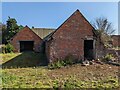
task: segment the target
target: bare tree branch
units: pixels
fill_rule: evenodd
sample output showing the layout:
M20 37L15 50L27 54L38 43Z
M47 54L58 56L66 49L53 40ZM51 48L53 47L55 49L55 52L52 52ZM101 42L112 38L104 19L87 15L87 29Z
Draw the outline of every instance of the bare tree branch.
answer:
M113 29L112 23L107 20L109 19L102 17L98 18L96 18L94 22L92 24L98 33L98 36L101 42L104 43L105 46L109 44L110 43L108 43L110 39L110 35L114 33L115 31L115 29Z

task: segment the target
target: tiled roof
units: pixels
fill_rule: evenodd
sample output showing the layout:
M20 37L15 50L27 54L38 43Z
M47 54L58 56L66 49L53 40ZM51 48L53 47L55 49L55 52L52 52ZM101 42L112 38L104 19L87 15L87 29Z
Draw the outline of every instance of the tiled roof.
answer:
M37 35L43 39L45 37L54 31L55 31L55 29L45 28L32 28L32 29Z

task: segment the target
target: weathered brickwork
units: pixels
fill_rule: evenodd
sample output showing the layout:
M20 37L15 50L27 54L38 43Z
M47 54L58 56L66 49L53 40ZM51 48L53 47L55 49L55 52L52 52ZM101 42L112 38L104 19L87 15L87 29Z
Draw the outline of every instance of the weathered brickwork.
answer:
M13 45L15 49L14 48L14 52L20 52L20 42L18 41L34 41L34 45L33 50L37 52L41 51L40 50L40 48L42 40L39 36L34 33L30 28L26 26L27 27L22 28L24 29L20 31L10 40L12 41L10 41L12 45Z
M68 54L72 55L76 57L76 59L80 59L79 60L84 58L84 40L89 37L93 39L94 35L93 31L94 29L90 24L83 16L78 10L74 12L54 33L51 37L52 37L51 39L46 42L46 54L49 61L50 62L52 62L58 59L64 59Z
M107 51L107 48L105 48L104 44L100 42L100 38L99 40L98 36L95 44L95 47L96 51L95 49L96 59L98 59L102 58L106 55Z
M120 47L120 35L112 35L112 41L113 39L112 43L114 47Z

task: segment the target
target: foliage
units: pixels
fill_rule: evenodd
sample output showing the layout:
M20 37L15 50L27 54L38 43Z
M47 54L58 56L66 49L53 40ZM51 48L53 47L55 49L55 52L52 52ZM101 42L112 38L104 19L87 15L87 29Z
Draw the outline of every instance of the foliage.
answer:
M13 44L12 46L9 42L8 44L2 46L2 53L12 53L14 49Z
M8 40L16 34L19 30L19 25L18 27L17 22L14 18L10 18L10 16L7 21L7 27L8 33L7 31L8 35L6 38L8 39L6 40Z
M15 74L14 70L11 70L14 73L9 72L10 70L8 71L6 70L2 71L2 83L3 81L2 86L4 88L31 88L29 87L34 88L52 88L56 89L61 88L70 89L70 88L72 89L77 88L81 89L88 88L96 88L102 90L100 89L108 88L112 90L114 88L118 88L119 84L118 86L118 80L114 78L108 78L104 80L90 81L85 81L79 80L76 78L68 77L66 80L65 78L61 81L60 77L59 79L53 79L49 77L51 76L46 76L48 77L44 76L47 75L45 71L44 74L40 74L37 72L37 76L34 71L35 71L37 70L31 69L26 69L27 70L29 71L25 72L24 73L25 69L24 69L19 70L21 71L22 70L21 74L20 75L17 73L20 73L16 70L17 74ZM43 70L39 68L37 69L42 71L40 72L43 72ZM31 71L33 72L28 72ZM26 74L25 76L23 75Z
M59 82L60 81L56 80L51 81L53 82L53 88L59 88Z
M2 47L2 53L7 53L5 52L6 46L7 45L2 45L1 49Z
M62 60L58 59L54 62L50 63L48 66L49 69L55 69L63 67L63 66L72 65L79 62L78 61L78 60L75 59L73 55L68 55L65 57L66 58Z
M114 58L113 54L108 54L104 57L104 61L107 62L111 60L111 59L115 59Z
M3 45L6 41L5 36L6 36L7 28L6 30L6 25L1 23L0 26L1 29L0 29L2 32L2 38L1 38Z
M109 22L107 18L101 17L99 18L98 18L94 21L93 26L94 26L97 37L101 40L99 41L104 44L104 46L108 48L109 47L111 47L111 45L109 45L109 41L113 40L111 38L111 34L113 34L115 30L114 29L111 22Z
M67 79L64 83L64 88L81 88L81 84L80 86L81 82L77 80L76 80L69 78L71 79Z
M106 89L110 90L114 90L114 88L118 88L119 87L119 83L118 81L119 77L117 76L119 72L118 70L118 66L114 66L106 64L100 65L101 64L94 65L90 65L86 67L81 66L81 64L73 64L75 65L64 67L59 69L55 69L51 70L47 68L45 67L47 66L30 67L14 68L16 67L9 69L4 68L0 71L2 71L2 75L0 75L3 81L2 82L2 88L21 88L19 89L26 88L53 88L55 89L64 88L67 90L72 89L70 90L78 89L76 88L81 89L92 88L102 90ZM40 53L32 53L34 52L29 53L27 52L22 56L21 57L22 53L14 53L0 54L3 58L3 60L4 61L0 62L4 64L6 62L10 64L11 61L11 65L19 65L27 64L27 66L30 62L32 64L34 63L35 65L44 60L42 59L41 61ZM15 59L12 63L12 59L15 58ZM25 63L23 63L19 62L21 61Z
M57 60L57 61L49 64L48 67L50 69L56 69L60 68L65 65L65 62L62 60Z
M73 64L75 59L74 58L72 55L67 55L69 56L66 56L64 61L66 64L67 65L72 65Z
M16 19L8 17L8 19L6 25L4 24L2 24L2 42L3 44L7 44L12 37L20 30L24 27L22 25L18 26Z
M108 21L108 19L104 17L98 17L100 18L96 18L96 19L93 23L93 25L95 29L95 30L99 30L100 35L101 34L105 33L105 34L109 35L113 34L115 30L114 29L112 23Z
M18 78L16 76L12 75L11 75L7 72L2 72L2 81L3 87L7 87L6 86L10 88L9 86L13 86L14 85L14 81L18 80Z

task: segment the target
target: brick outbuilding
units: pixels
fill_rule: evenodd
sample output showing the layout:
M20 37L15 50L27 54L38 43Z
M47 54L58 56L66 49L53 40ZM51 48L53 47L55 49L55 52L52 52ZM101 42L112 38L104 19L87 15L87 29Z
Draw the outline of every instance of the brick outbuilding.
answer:
M42 39L35 33L27 26L26 26L21 30L12 38L11 38L10 42L14 47L14 52L30 51L40 52L41 48Z
M65 22L52 33L49 35L44 39L45 43L45 51L47 58L49 62L53 62L58 59L61 60L65 58L65 57L69 55L73 55L77 60L86 59L92 59L96 57L96 52L95 43L96 39L95 39L96 37L94 32L94 28L92 26L87 20L81 13L79 10L76 10Z

